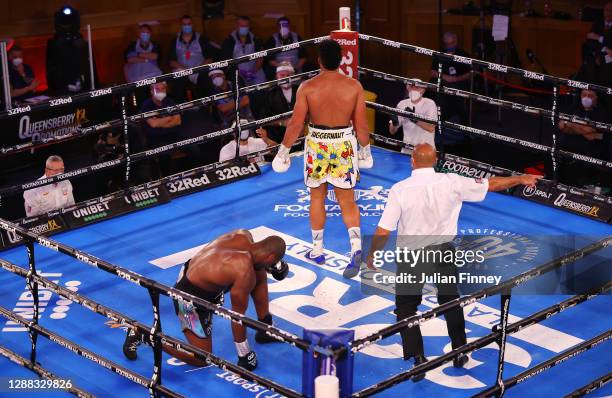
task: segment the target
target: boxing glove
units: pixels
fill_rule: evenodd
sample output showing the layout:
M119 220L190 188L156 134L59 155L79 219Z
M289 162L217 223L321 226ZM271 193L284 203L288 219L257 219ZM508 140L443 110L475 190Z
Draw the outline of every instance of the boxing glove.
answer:
M373 167L374 161L371 153L371 149L370 144L369 144L365 146L361 146L358 152L358 164L360 169L368 169Z
M273 278L279 281L283 280L288 274L289 267L287 262L283 260L280 260L279 262L269 268L269 271Z
M282 173L286 172L289 168L291 164L291 159L289 153L290 149L281 144L275 157L272 162L272 167L275 172Z

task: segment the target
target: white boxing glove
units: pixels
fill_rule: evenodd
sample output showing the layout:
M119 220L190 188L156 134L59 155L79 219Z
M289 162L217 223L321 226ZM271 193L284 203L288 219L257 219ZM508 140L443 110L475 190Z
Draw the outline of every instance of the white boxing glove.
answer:
M365 146L361 146L358 152L358 165L360 169L368 169L373 167L374 161L373 157L372 157L370 144L369 144Z
M272 162L272 167L275 172L282 173L286 172L289 168L291 164L291 159L289 153L290 149L281 144L275 157Z

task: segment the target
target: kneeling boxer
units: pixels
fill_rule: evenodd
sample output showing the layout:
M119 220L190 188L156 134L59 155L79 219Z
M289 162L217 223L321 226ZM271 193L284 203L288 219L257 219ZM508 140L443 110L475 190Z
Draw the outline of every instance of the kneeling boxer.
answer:
M190 260L181 267L175 288L215 304L223 304L224 293L230 292L232 310L242 314L246 312L250 295L253 299L258 319L263 322L272 326L272 317L270 313L266 272L270 272L275 279L282 280L288 275L288 264L282 260L287 246L283 239L277 236L271 236L255 243L249 230L238 230L220 236L205 246ZM174 300L174 305L187 341L191 344L207 352L212 352L212 320L213 310L199 309L183 301ZM252 371L257 367L257 358L255 353L249 346L245 326L232 321L232 331L238 355L238 365ZM128 359L135 360L137 356L137 348L142 342L142 335L130 328L123 346L123 352ZM167 345L162 345L163 349L171 355L194 366L206 366L204 362L196 359ZM259 344L279 341L258 330L254 338Z

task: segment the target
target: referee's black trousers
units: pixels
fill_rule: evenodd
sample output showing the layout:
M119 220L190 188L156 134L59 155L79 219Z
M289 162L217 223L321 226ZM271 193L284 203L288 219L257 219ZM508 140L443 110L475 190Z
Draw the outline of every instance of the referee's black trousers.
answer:
M424 283L417 282L410 285L408 289L398 289L396 293L396 307L395 312L398 321L409 317L415 315L422 300L422 292ZM462 307L457 307L444 314L453 350L465 344L466 344L465 321ZM403 329L400 333L402 341L404 360L414 356L424 356L424 351L423 340L420 327L417 325L410 328ZM417 265L417 267L411 269L413 274L417 275L417 281L420 281L422 267L428 267L427 275L437 274L447 276L456 275L456 269L454 265L442 264L428 264L426 265ZM459 297L458 291L456 283L447 283L443 284L435 283L438 291L437 296L439 306ZM403 268L399 265L398 270Z

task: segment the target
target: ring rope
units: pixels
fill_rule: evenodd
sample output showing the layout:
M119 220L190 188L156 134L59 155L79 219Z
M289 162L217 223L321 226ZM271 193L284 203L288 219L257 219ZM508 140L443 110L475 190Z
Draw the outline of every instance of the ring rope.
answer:
M0 156L37 148L51 144L96 133L123 125L123 118L107 121L92 126L80 128L78 132L72 133L57 137L51 137L42 139L0 148ZM232 91L227 91L209 96L154 110L140 113L131 116L127 116L128 123L134 123L142 121L152 117L159 117L168 116L185 111L196 110L213 102L222 99L233 97L236 93ZM304 79L311 78L320 72L316 70L293 75L289 77L239 88L241 93L248 93L255 92L285 83L296 83Z
M262 322L250 318L233 310L227 309L220 305L212 303L177 289L165 285L127 269L113 264L83 251L76 249L57 241L36 234L8 221L0 219L0 228L36 242L47 248L74 258L81 262L117 276L130 282L150 290L155 291L171 298L191 304L198 308L212 311L217 315L257 330L262 331L280 341L289 343L304 351L316 353L327 356L334 356L334 351L313 344L293 334Z
M353 393L352 397L357 398L366 397L380 392L420 374L438 367L444 363L451 361L457 356L461 354L467 354L497 341L502 331L496 330L489 334L424 363L390 377L380 382ZM538 323L552 316L560 313L597 295L610 289L612 285L608 282L606 285L592 290L588 293L577 295L538 312L515 323L508 325L506 332L508 334L515 333L527 327Z
M0 189L0 197L4 196L15 195L25 190L61 181L79 176L89 175L105 169L114 168L127 163L127 158L121 158L88 166L61 174L43 179L37 180L23 184L19 184ZM162 154L176 149L188 146L205 143L217 138L231 134L238 128L236 127L231 127L210 133L187 139L155 148L132 154L130 158L131 163L136 162L149 158L150 156ZM243 128L257 127L281 119L291 116L292 111L291 111L250 122L241 126Z
M455 299L424 312L401 320L380 330L362 338L356 339L349 344L351 352L356 352L377 341L395 334L405 328L409 328L417 326L426 321L436 318L454 308L458 306L462 307L520 285L536 277L561 267L609 246L612 246L612 236L609 236L584 247L571 252L522 273L503 282L498 285L485 288L473 294ZM338 350L345 350L344 346Z
M31 370L37 374L42 378L49 380L54 380L63 381L65 379L58 376L53 373L39 364L30 362L30 361L13 351L3 346L0 346L0 355L1 355L10 361L16 364ZM70 393L80 398L95 398L94 395L76 386L74 382L72 382L72 386L62 390Z
M94 352L79 345L46 328L27 320L24 318L1 306L0 307L0 315L13 322L18 323L27 328L36 330L38 334L71 351L80 356L99 364L111 371L147 388L150 386L149 380L143 376L99 355ZM155 390L162 393L167 396L178 398L182 396L173 392L165 387L156 385Z
M532 377L537 375L570 359L603 343L612 337L612 330L607 330L597 336L570 349L566 350L550 359L522 372L515 376L503 381L505 388L510 388L527 380ZM498 394L500 390L499 386L494 386L486 390L472 396L472 398L481 398L493 396Z
M103 97L118 93L122 93L128 90L164 81L183 78L191 75L195 73L207 73L213 70L235 65L241 63L264 58L278 53L296 49L306 46L317 44L330 37L328 35L315 38L309 39L287 45L281 46L234 58L198 66L183 70L160 75L150 78L144 79L131 83L127 83L96 90L84 92L35 104L0 112L0 120L13 116L18 115L28 114L35 111L46 110L71 104L83 102L90 99Z
M563 398L575 398L582 397L604 386L612 380L612 371L594 380L588 384L568 394Z
M512 137L506 136L488 131L448 121L441 121L444 126L453 130L469 134L475 136L484 137L496 141L515 146L526 148L534 151L552 154L554 149L545 145ZM421 121L433 124L439 123L437 120L421 116L413 112L409 112L403 110L369 101L366 101L366 106L384 113L406 117L412 120ZM556 150L555 153L558 156L597 166L601 168L612 169L612 161L608 161L562 150Z
M551 116L552 112L546 109L522 104L511 101L495 98L459 89L447 87L443 87L443 93L464 98L473 99L494 106L500 106L509 109L518 110L522 112L534 115ZM612 124L595 121L570 114L558 112L559 119L570 122L593 127L608 132L612 132ZM405 83L417 83L417 79L413 79L363 67L358 66L358 72L366 74L370 74L375 77L389 81L399 81ZM419 84L426 86L427 89L437 91L437 85L433 83L418 81Z
M532 81L543 82L554 84L562 84L574 88L591 90L608 95L612 95L612 88L558 77L545 74L541 74L519 68L512 67L471 58L448 54L439 51L386 39L370 35L359 33L359 39L384 45L393 48L397 48L443 60L478 66L495 72L515 74Z
M269 388L282 393L288 396L301 396L293 390L284 387L270 380L257 375L229 362L188 343L183 342L177 339L162 333L160 329L155 330L119 312L97 302L79 293L74 292L42 276L34 275L35 280L47 289L88 309L109 319L136 330L141 333L150 337L150 339L143 339L148 346L155 347L151 342L152 339L162 341L176 350L190 354L195 358L212 364L222 369L227 369L242 376L244 378L255 381ZM0 267L21 277L25 277L28 271L23 268L4 260L0 259ZM102 366L110 369L109 366L96 361Z

